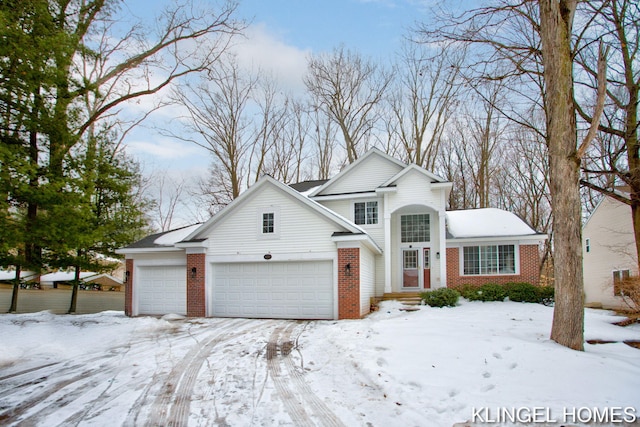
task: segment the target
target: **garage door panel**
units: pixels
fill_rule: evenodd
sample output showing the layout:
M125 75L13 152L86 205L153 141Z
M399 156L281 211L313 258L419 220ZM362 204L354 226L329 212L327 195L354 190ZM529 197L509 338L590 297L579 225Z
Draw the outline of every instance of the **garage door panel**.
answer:
M186 266L143 266L138 268L136 280L136 289L138 305L138 313L142 315L161 315L169 313L186 315Z
M307 262L287 262L219 264L212 264L213 280L213 293L210 313L215 316L238 317L329 319L333 319L333 261L309 261Z

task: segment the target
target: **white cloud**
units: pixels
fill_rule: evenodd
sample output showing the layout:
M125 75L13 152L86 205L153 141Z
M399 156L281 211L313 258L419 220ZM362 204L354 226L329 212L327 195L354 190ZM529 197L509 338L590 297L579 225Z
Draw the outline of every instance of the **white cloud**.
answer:
M305 90L303 78L307 68L307 59L311 52L311 49L301 49L287 44L277 36L270 32L265 24L256 24L249 27L245 32L246 37L239 39L233 49L238 59L239 64L244 68L255 70L259 69L271 74L279 84L282 90L300 92Z

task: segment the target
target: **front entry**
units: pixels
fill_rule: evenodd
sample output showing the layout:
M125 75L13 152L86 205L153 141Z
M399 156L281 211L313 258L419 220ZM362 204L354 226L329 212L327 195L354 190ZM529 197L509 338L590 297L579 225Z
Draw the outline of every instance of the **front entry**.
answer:
M414 289L419 288L419 249L403 249L403 288Z
M412 289L417 290L421 288L428 289L430 288L430 248L422 248L412 249L403 249L402 254L403 271L402 288L408 290Z

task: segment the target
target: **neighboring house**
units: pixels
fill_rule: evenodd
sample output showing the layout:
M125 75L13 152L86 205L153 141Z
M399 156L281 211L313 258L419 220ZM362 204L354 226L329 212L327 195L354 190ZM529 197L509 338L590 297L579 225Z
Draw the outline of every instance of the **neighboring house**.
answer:
M81 272L80 277L81 287L90 290L109 290L120 291L123 285L123 281L106 273L86 272ZM75 279L75 272L71 271L59 271L39 276L40 287L44 289L49 288L70 287Z
M628 308L619 295L619 291L615 285L616 281L622 278L638 275L638 266L630 205L609 197L605 196L596 207L583 227L583 261L585 305L591 307L600 307L616 309L621 308ZM623 197L628 197L628 193L618 192Z
M528 281L537 285L540 260L538 247L547 237L533 230L513 214L495 209L446 212L446 205L452 184L414 164L408 165L373 148L330 180L300 183L288 186L268 176L262 178L206 223L150 236L118 251L126 256L126 314L131 315L175 313L198 316L316 319L338 319L359 318L369 312L371 298L392 292L413 292L465 283L508 282Z

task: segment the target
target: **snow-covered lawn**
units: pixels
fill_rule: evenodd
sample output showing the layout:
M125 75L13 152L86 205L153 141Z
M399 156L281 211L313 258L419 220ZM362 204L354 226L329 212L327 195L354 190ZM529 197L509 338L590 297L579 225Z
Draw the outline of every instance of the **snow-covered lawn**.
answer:
M585 346L585 352L574 352L548 340L553 309L537 304L462 302L459 307L438 309L422 306L418 312L402 312L400 303L384 303L379 311L362 320L301 322L282 320L148 318L128 318L116 311L92 315L60 316L45 313L0 316L0 425L68 426L207 425L235 426L310 425L355 426L450 426L475 419L475 425L496 425L490 421L517 415L516 425L538 425L587 424L578 422L605 416L615 421L640 415L640 350L624 344L623 340L640 340L640 324L624 327L611 324L622 319L607 311L586 310L585 338L617 342ZM604 422L592 425L630 425L626 423Z

